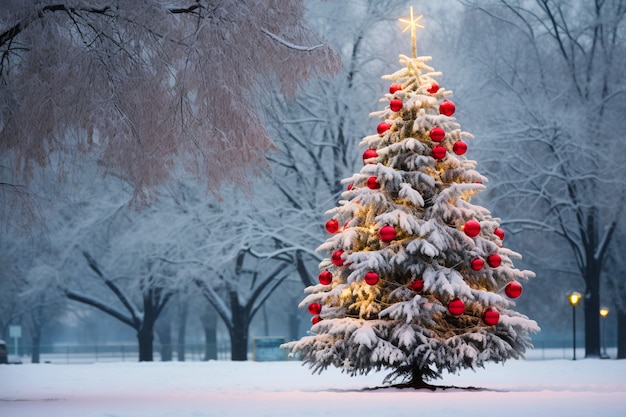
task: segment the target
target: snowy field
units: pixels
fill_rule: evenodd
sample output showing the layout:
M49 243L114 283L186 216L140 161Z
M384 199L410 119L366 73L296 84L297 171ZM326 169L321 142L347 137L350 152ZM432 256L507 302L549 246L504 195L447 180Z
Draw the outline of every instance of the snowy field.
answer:
M381 417L452 416L475 417L495 416L518 417L562 416L573 417L626 417L626 360L551 360L547 361L511 361L503 365L491 364L485 369L464 371L459 375L447 375L436 384L480 388L480 390L450 389L435 392L391 389L367 390L381 384L384 374L373 374L351 378L332 368L320 375L313 375L298 362L181 362L70 364L12 365L0 366L0 417L7 417L259 417L305 417L336 416Z

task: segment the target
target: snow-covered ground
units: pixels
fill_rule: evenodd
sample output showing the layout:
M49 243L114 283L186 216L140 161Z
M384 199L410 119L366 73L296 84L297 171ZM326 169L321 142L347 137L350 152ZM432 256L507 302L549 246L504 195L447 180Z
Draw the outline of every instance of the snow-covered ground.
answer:
M477 391L458 389L441 390L436 392L391 389L366 390L381 384L384 374L376 373L358 377L348 377L334 368L315 376L298 362L181 362L125 363L12 365L0 366L0 416L7 417L240 417L304 417L333 416L384 417L447 416L482 417L491 415L535 417L545 416L626 417L626 360L552 360L547 361L510 361L503 365L491 364L475 372L467 370L458 375L447 375L436 384L481 388Z

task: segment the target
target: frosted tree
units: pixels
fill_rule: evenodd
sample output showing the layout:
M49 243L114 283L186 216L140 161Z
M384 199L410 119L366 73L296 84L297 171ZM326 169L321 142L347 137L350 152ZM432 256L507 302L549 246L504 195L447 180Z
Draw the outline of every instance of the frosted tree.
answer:
M224 182L246 183L250 175L265 164L264 152L273 147L258 110L259 97L277 85L284 94L292 95L300 84L316 74L333 73L338 67L337 55L306 25L304 1L297 0L217 2L202 0L147 0L138 2L69 0L65 1L25 1L3 0L0 4L0 192L7 198L24 189L18 186L27 183L36 167L56 162L49 155L60 148L70 153L97 155L100 165L115 171L133 184L136 197L143 198L173 176L176 167L182 166L214 191Z
M533 242L533 235L552 242L554 256L539 252L533 267L549 270L553 277L561 274L565 281L561 287L566 292L576 290L584 293L583 304L585 357L601 357L601 317L598 313L608 297L602 286L615 278L622 281L621 271L610 260L613 250L622 258L622 249L615 239L624 228L626 193L626 167L621 156L626 150L623 133L626 129L626 101L624 95L626 84L623 69L626 64L626 0L578 2L555 0L532 1L508 0L476 1L462 0L469 8L461 51L473 51L473 45L482 45L480 52L469 52L465 60L477 53L484 56L486 46L490 60L476 60L482 64L476 69L485 82L472 95L481 98L481 115L484 147L485 173L499 172L490 187L492 207L525 207L507 218L509 230L515 228L527 236L524 242ZM546 310L563 310L571 307L562 293L546 291L555 298L545 301ZM523 251L529 254L537 249L531 244Z
M382 78L391 82L389 92L381 100L386 106L370 115L381 118L376 134L364 138L361 143L365 148L363 169L343 181L348 186L338 206L327 213L332 215L325 228L333 235L317 248L329 255L320 263L319 284L305 288L307 295L300 304L313 314L311 335L284 345L319 372L333 365L352 375L383 369L392 370L384 382L403 379L402 387L429 387L428 380L440 377L443 371L456 372L462 369L480 367L487 361L502 362L511 358L520 358L531 345L530 334L539 330L536 323L512 309L514 299L522 294L522 282L534 276L533 272L516 269L512 260L521 256L503 246L504 233L498 220L485 208L471 203L471 197L485 189L486 179L475 170L476 162L464 157L471 134L461 131L454 117L455 105L450 99L451 91L441 88L434 78L441 75L426 64L431 57L418 57L414 46L412 57L400 55L401 70ZM411 9L409 24L415 46L415 29L420 26Z

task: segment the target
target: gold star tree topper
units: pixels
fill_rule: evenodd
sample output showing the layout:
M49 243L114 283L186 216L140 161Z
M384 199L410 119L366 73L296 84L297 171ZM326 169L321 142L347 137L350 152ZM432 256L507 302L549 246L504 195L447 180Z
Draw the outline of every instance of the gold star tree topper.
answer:
M400 18L399 21L408 25L403 29L403 33L410 29L411 31L412 53L413 58L417 58L416 35L416 30L419 28L425 28L418 22L422 19L423 15L420 15L414 18L413 8L411 5L410 10L410 18L408 19L404 18Z

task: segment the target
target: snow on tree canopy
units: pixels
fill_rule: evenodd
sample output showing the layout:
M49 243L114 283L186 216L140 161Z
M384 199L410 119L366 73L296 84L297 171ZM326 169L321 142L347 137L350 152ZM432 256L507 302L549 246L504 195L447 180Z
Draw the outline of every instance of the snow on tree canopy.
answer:
M431 57L410 58L401 54L400 62L405 68L382 78L402 88L386 95L380 101L402 100L402 108L395 112L389 105L373 114L392 126L381 133L365 137L360 145L377 151L376 164L365 164L360 171L342 182L354 185L343 193L339 206L328 211L343 227L317 249L328 254L319 267L332 272L333 278L331 285L316 285L306 289L307 295L300 307L318 301L323 307L310 336L283 345L319 373L331 364L352 375L383 369L391 370L385 382L403 379L403 386L422 387L429 379L439 378L444 370L455 372L465 368L482 367L486 361L501 362L511 358L520 358L531 345L530 334L540 330L535 322L510 308L512 304L503 291L508 282L526 280L534 276L534 272L515 269L511 260L520 256L505 247L494 232L501 224L487 209L470 203L471 197L484 189L485 178L476 171L476 162L454 152L454 143L473 136L463 131L450 113L450 104L440 108L445 99L448 103L452 92L441 87L432 93L428 91L435 82L433 77L441 75L425 64ZM330 254L343 249L345 263L337 267L330 261ZM470 219L480 223L479 234L463 230ZM494 309L500 314L497 323L482 318L488 309ZM500 264L494 267L487 261L492 254L500 256ZM445 148L443 159L432 154L436 145ZM435 126L446 131L442 140L440 131L432 139L430 132ZM484 260L484 266L478 270L471 268L474 259ZM368 180L375 176L380 188L368 188Z

